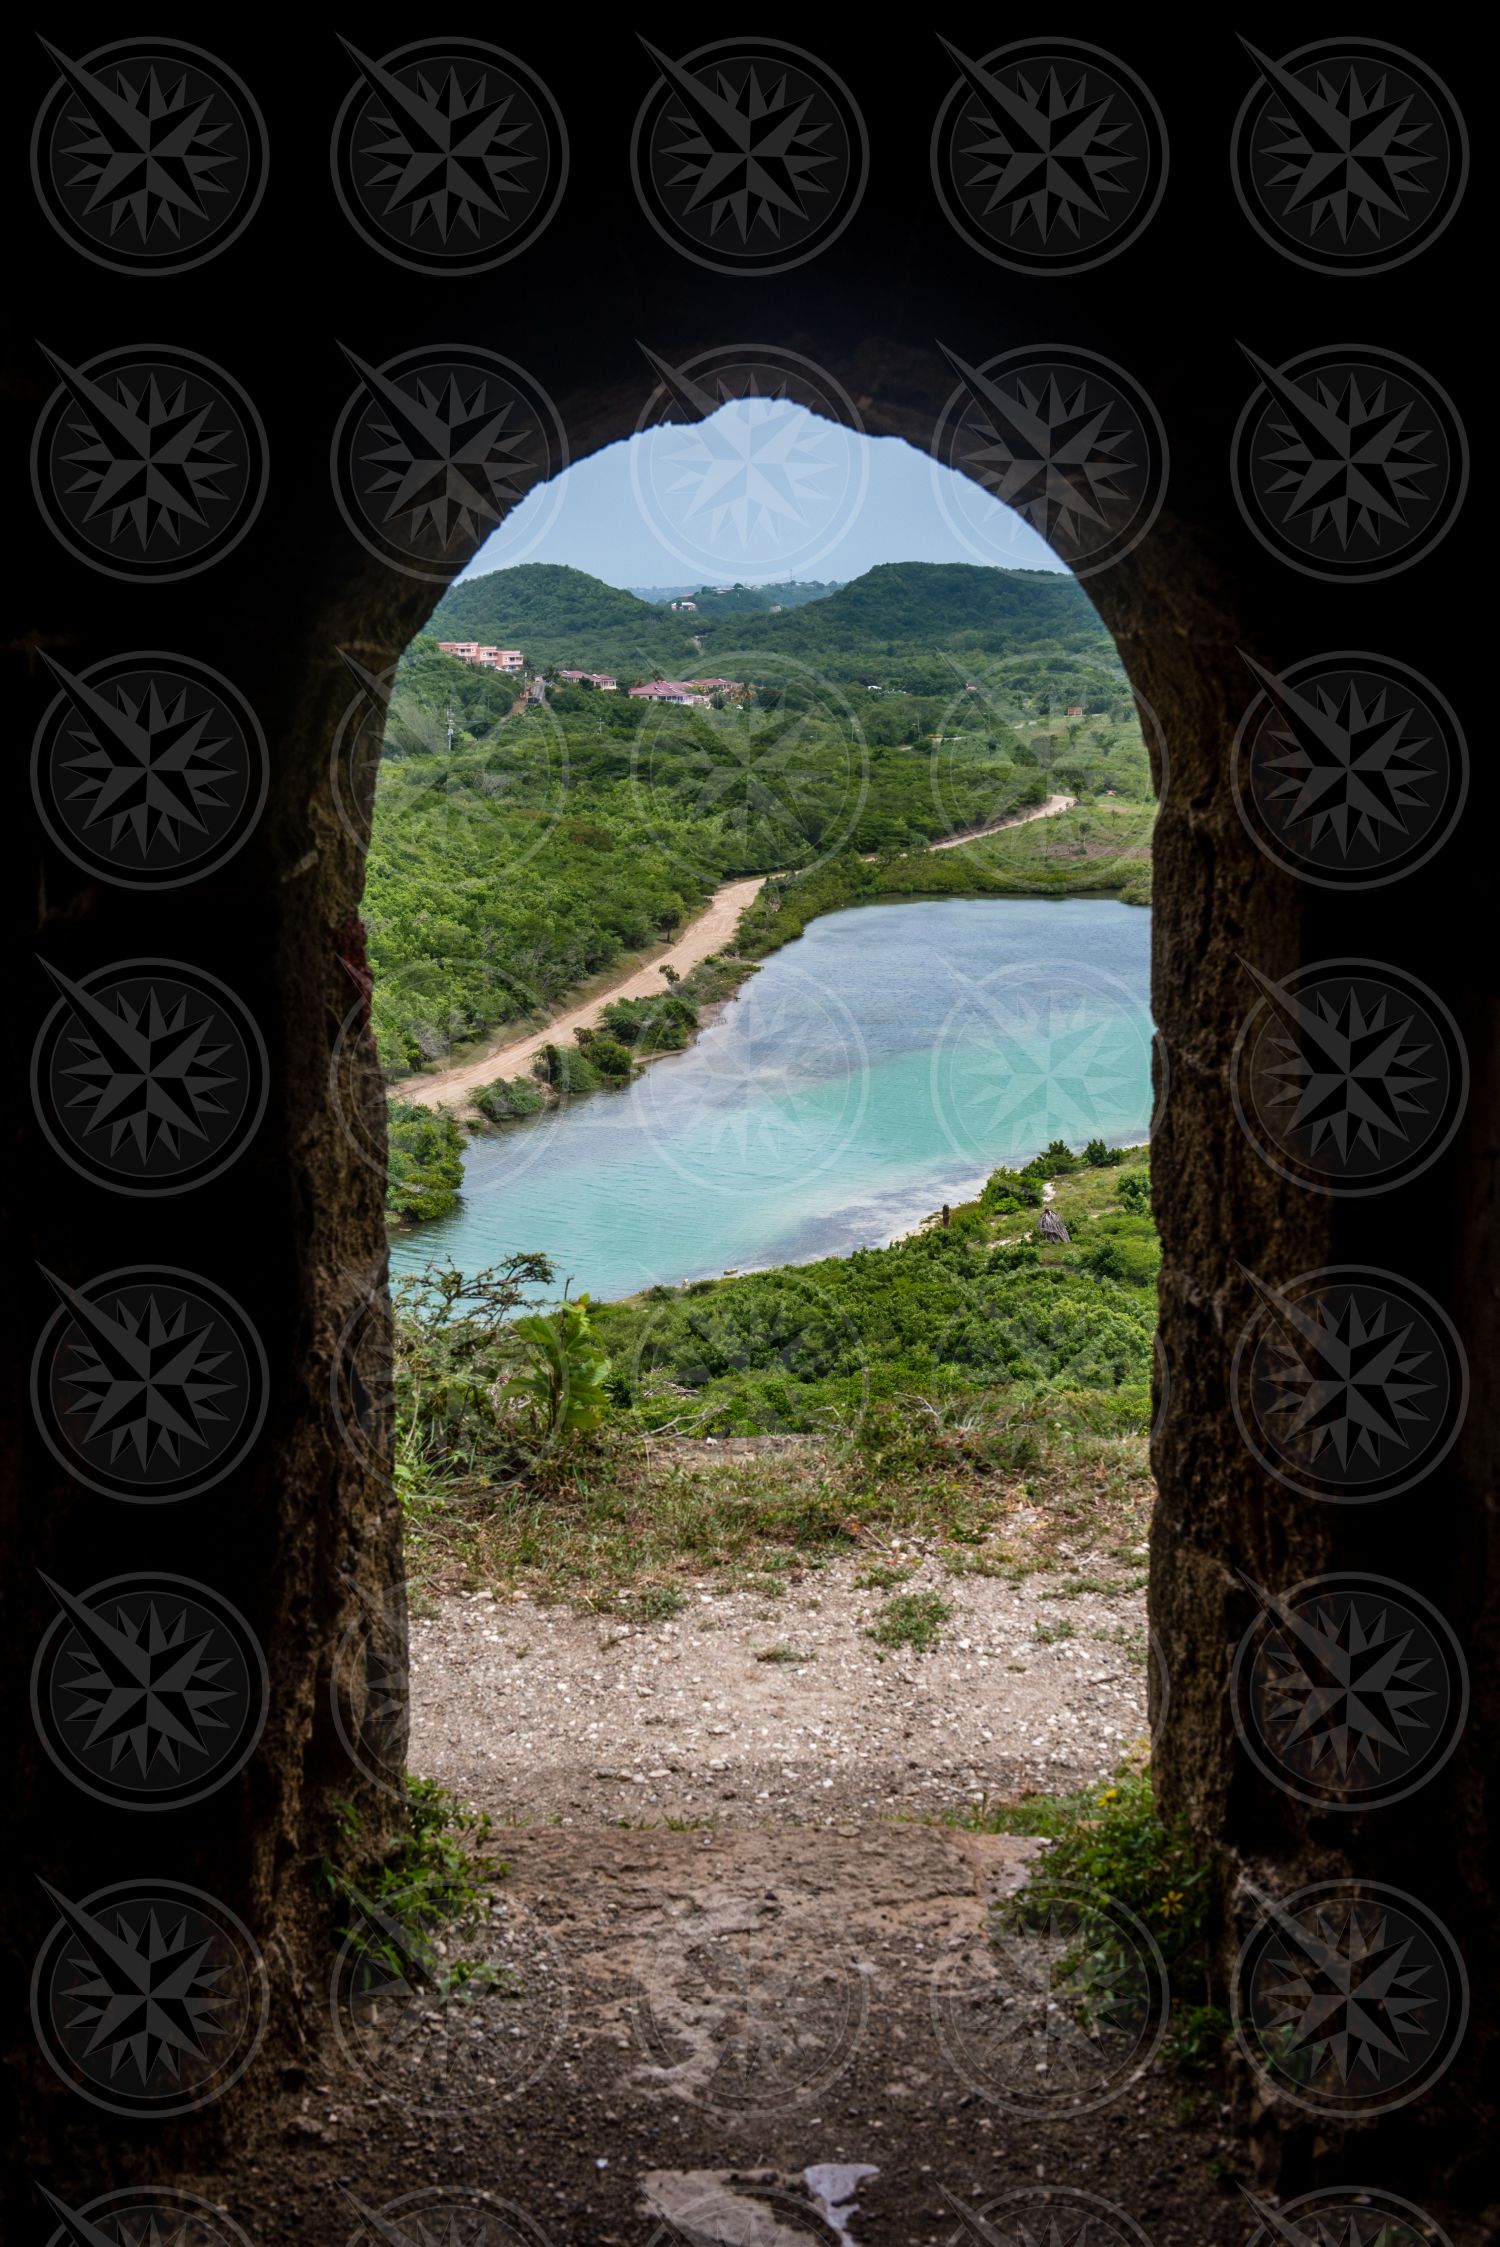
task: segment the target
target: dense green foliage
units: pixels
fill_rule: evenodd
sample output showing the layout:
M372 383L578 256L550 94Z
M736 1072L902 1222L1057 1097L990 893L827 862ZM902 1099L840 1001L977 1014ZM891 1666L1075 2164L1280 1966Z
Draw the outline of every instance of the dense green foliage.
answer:
M1144 1968L1139 1930L1144 1925L1157 1948L1172 1995L1171 2057L1182 2067L1213 2064L1230 2026L1212 2002L1209 1871L1184 1822L1161 1819L1147 1768L1138 1760L1122 1765L1109 1785L1069 1796L1039 1798L965 1817L964 1823L985 1832L1043 1836L1050 1847L1028 1870L1025 1887L997 1907L998 1926L1014 1935L1066 1932L1071 1939L1050 1970L1054 1998L1074 2013L1087 2033L1114 2021L1138 2035L1141 2012L1159 2005L1161 1994Z
M428 1221L447 1215L457 1204L463 1173L462 1138L452 1117L418 1106L392 1102L389 1112L389 1151L387 1181L387 1210L394 1219L415 1222Z
M387 1076L398 1077L500 1027L540 1020L563 994L677 931L725 877L806 867L843 854L877 853L893 861L865 877L879 893L1038 894L1139 884L1148 861L1148 764L1119 661L1080 587L1064 576L948 565L891 565L786 614L710 618L693 649L668 612L572 570L532 564L459 583L402 660L384 723L366 890L377 1043ZM438 635L521 645L530 663L614 669L623 683L658 672L744 679L755 693L718 708L656 705L619 693L554 685L544 706L522 698L517 682L443 657ZM1039 823L929 858L926 845L1038 806L1058 790L1084 799L1066 821Z
M645 1297L596 1307L594 1328L612 1360L614 1394L649 1426L684 1426L719 1434L856 1428L870 1406L921 1397L936 1409L962 1413L980 1391L1055 1398L1099 1431L1144 1429L1149 1420L1157 1251L1152 1221L1114 1208L1123 1179L1146 1176L1136 1155L1125 1169L1109 1151L1091 1173L1063 1149L1074 1176L1100 1176L1100 1186L1064 1200L1073 1237L1066 1247L1038 1243L1031 1213L1042 1201L1041 1177L1064 1175L1055 1152L1024 1173L996 1172L978 1202L954 1213L950 1224L844 1258L649 1291ZM1013 1211L1024 1213L1023 1229L1007 1222Z
M842 581L792 580L748 585L739 582L731 586L677 586L628 589L638 598L657 606L685 596L694 600L697 616L692 618L692 629L697 630L700 622L724 616L769 613L773 608L790 609L823 598L839 590Z
M474 1105L489 1122L502 1123L518 1120L541 1112L547 1106L547 1095L543 1087L532 1079L518 1078L498 1079L475 1095Z

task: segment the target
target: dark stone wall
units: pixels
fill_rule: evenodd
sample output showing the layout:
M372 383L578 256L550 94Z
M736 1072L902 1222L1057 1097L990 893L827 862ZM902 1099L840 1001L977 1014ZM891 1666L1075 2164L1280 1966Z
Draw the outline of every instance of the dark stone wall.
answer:
M3 475L13 572L7 629L6 914L18 1060L51 1001L38 955L69 973L140 954L188 958L229 982L256 1016L269 1047L271 1102L258 1138L228 1174L156 1206L84 1188L40 1137L21 1070L7 1090L4 1674L26 1846L4 1864L9 2192L31 2209L26 2175L102 2188L144 2160L143 2141L67 2094L38 2054L26 2023L25 1986L52 1913L33 1876L74 1895L138 1869L201 1885L240 1912L270 1961L274 2029L261 2062L232 2097L151 2142L188 2166L247 2114L319 2025L322 1927L311 1878L346 1798L378 1839L390 1799L352 1767L333 1719L329 1673L344 1633L400 1579L398 1508L381 1466L381 1101L372 1056L346 1028L358 1007L360 850L330 805L329 758L351 687L340 649L377 672L426 618L432 593L370 560L344 530L329 487L328 438L351 383L339 340L372 359L441 335L520 359L557 400L575 457L630 431L651 386L635 338L670 356L755 336L803 350L846 383L870 429L925 444L952 383L935 338L975 360L1024 341L1075 342L1122 360L1156 400L1173 449L1168 507L1141 550L1088 585L1168 749L1156 853L1155 994L1166 1090L1154 1155L1169 1396L1159 1425L1151 1611L1171 1682L1155 1745L1163 1802L1187 1814L1213 1867L1226 1967L1244 1930L1244 1880L1280 1893L1344 1870L1421 1895L1458 1936L1477 1999L1466 2044L1440 2086L1380 2123L1379 2175L1390 2184L1441 2176L1473 2202L1494 2197L1496 1861L1484 1761L1500 1698L1495 1672L1495 962L1487 889L1493 820L1475 500L1436 556L1383 584L1316 585L1271 558L1240 521L1226 473L1233 425L1252 384L1237 337L1274 363L1306 345L1360 335L1425 363L1463 405L1477 222L1472 206L1422 259L1382 278L1338 282L1298 269L1251 235L1230 195L1224 149L1243 71L1229 35L1129 26L1129 52L1171 121L1173 177L1150 235L1116 263L1073 281L1009 276L973 257L932 209L925 140L948 65L924 33L854 43L836 19L788 32L837 56L867 111L876 163L860 217L824 258L776 279L731 282L681 262L642 222L624 180L636 52L627 32L592 26L589 71L531 26L525 42L565 99L575 168L559 219L521 263L474 283L424 283L386 265L344 225L327 184L327 133L349 75L330 32L271 44L227 21L209 36L257 87L276 157L266 203L245 243L195 274L144 284L77 261L23 201L13 216L31 326L67 360L155 333L221 360L258 402L271 438L271 495L253 534L218 568L168 588L114 583L68 556L38 520L25 461L52 374L29 342L8 347ZM74 1791L39 1750L24 1710L33 1650L53 1611L34 1571L81 1584L146 1562L229 1590L264 1645L274 1685L266 1737L242 1776L205 1806L137 1820ZM194 651L234 676L271 743L272 795L255 838L219 875L158 898L93 883L48 844L31 815L25 748L52 691L38 647L73 669L134 646ZM1440 855L1396 887L1350 896L1293 881L1255 848L1227 788L1229 744L1252 691L1238 649L1272 666L1343 647L1386 651L1430 676L1467 716L1478 753L1468 812ZM54 1304L38 1265L75 1280L147 1257L217 1276L252 1316L270 1353L270 1414L252 1458L208 1499L130 1508L78 1488L38 1439L26 1391L31 1352ZM1232 1650L1254 1612L1238 1571L1277 1587L1339 1567L1392 1576L1433 1599L1468 1650L1475 1709L1457 1754L1421 1794L1356 1817L1309 1811L1263 1780L1237 1748L1226 1694ZM1293 1496L1249 1456L1230 1408L1229 1359L1256 1301L1245 1270L1280 1279L1328 1264L1381 1266L1427 1289L1458 1325L1474 1380L1460 1441L1421 1487L1374 1506L1337 1506ZM1256 1156L1229 1098L1230 1053L1254 994L1241 961L1279 977L1306 960L1391 959L1438 991L1459 1022L1474 1070L1464 1127L1420 1182L1363 1202L1289 1185ZM1289 2105L1268 2105L1241 2068L1237 2115L1284 2186L1373 2160ZM39 50L16 71L23 125L51 79ZM391 18L359 27L372 52L412 33ZM1464 66L1422 27L1430 61L1461 87ZM1304 35L1290 22L1257 33L1277 53ZM967 22L948 29L977 51L997 34Z

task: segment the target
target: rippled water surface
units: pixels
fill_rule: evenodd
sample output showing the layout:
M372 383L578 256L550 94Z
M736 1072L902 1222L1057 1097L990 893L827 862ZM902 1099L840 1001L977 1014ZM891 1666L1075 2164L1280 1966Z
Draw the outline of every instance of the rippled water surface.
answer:
M610 1298L653 1284L833 1254L884 1242L941 1205L970 1196L994 1166L1024 1160L1054 1138L1127 1142L1145 1137L1150 1117L1149 912L1110 901L935 900L863 907L823 917L764 965L689 1051L653 1062L627 1090L603 1093L471 1142L460 1211L399 1239L391 1257L398 1271L444 1256L471 1272L516 1251L542 1250L575 1289Z

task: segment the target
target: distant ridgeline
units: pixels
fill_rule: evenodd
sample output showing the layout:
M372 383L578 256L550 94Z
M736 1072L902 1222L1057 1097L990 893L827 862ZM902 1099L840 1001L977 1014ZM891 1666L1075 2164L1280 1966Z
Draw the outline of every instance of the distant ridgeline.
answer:
M879 566L853 582L813 599L810 587L732 589L727 596L699 588L694 611L674 610L560 565L528 564L455 583L440 603L426 631L433 640L472 640L522 648L530 666L609 670L625 683L661 673L674 678L712 671L730 654L743 658L735 676L785 655L837 684L947 697L967 683L955 675L981 658L1024 659L1014 681L1019 691L1096 692L1107 675L1122 707L1130 703L1122 669L1108 633L1076 581L1063 573L1014 571L958 564L899 563ZM806 596L777 615L743 608L767 592Z
M819 868L804 897L781 881L757 918L757 954L868 879L889 894L929 888L984 895L1115 889L1140 897L1149 878L1150 776L1133 704L1115 649L1080 588L1068 576L955 565L893 564L779 615L677 612L564 567L529 564L454 585L399 666L386 723L365 894L380 1060L393 1080L489 1032L538 1024L564 994L675 933L725 878ZM1058 791L1078 797L1078 809L960 851L924 858L928 845L1039 806ZM522 650L522 674L505 676L441 654L439 639ZM704 686L690 706L642 700L627 690L654 677ZM561 681L562 670L610 675L616 691Z
M841 589L842 581L792 580L768 584L713 586L630 587L633 596L653 605L689 601L700 619L731 615L759 614L791 609L825 597Z

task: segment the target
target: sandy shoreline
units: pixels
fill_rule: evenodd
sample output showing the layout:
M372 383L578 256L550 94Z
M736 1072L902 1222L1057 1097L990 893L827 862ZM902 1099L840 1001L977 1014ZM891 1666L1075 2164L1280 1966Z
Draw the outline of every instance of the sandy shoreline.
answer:
M490 1047L477 1057L436 1072L404 1079L390 1088L393 1097L416 1105L460 1111L470 1105L474 1094L498 1078L529 1074L533 1059L547 1043L565 1043L577 1029L598 1027L604 1008L620 1000L655 996L665 988L662 971L669 966L680 977L726 946L736 934L740 918L771 875L757 875L725 883L715 891L707 906L660 955L595 996L551 1018L544 1028ZM1050 796L1044 804L931 845L932 852L952 850L1007 829L1068 810L1077 799L1062 794ZM865 853L872 861L879 853Z

